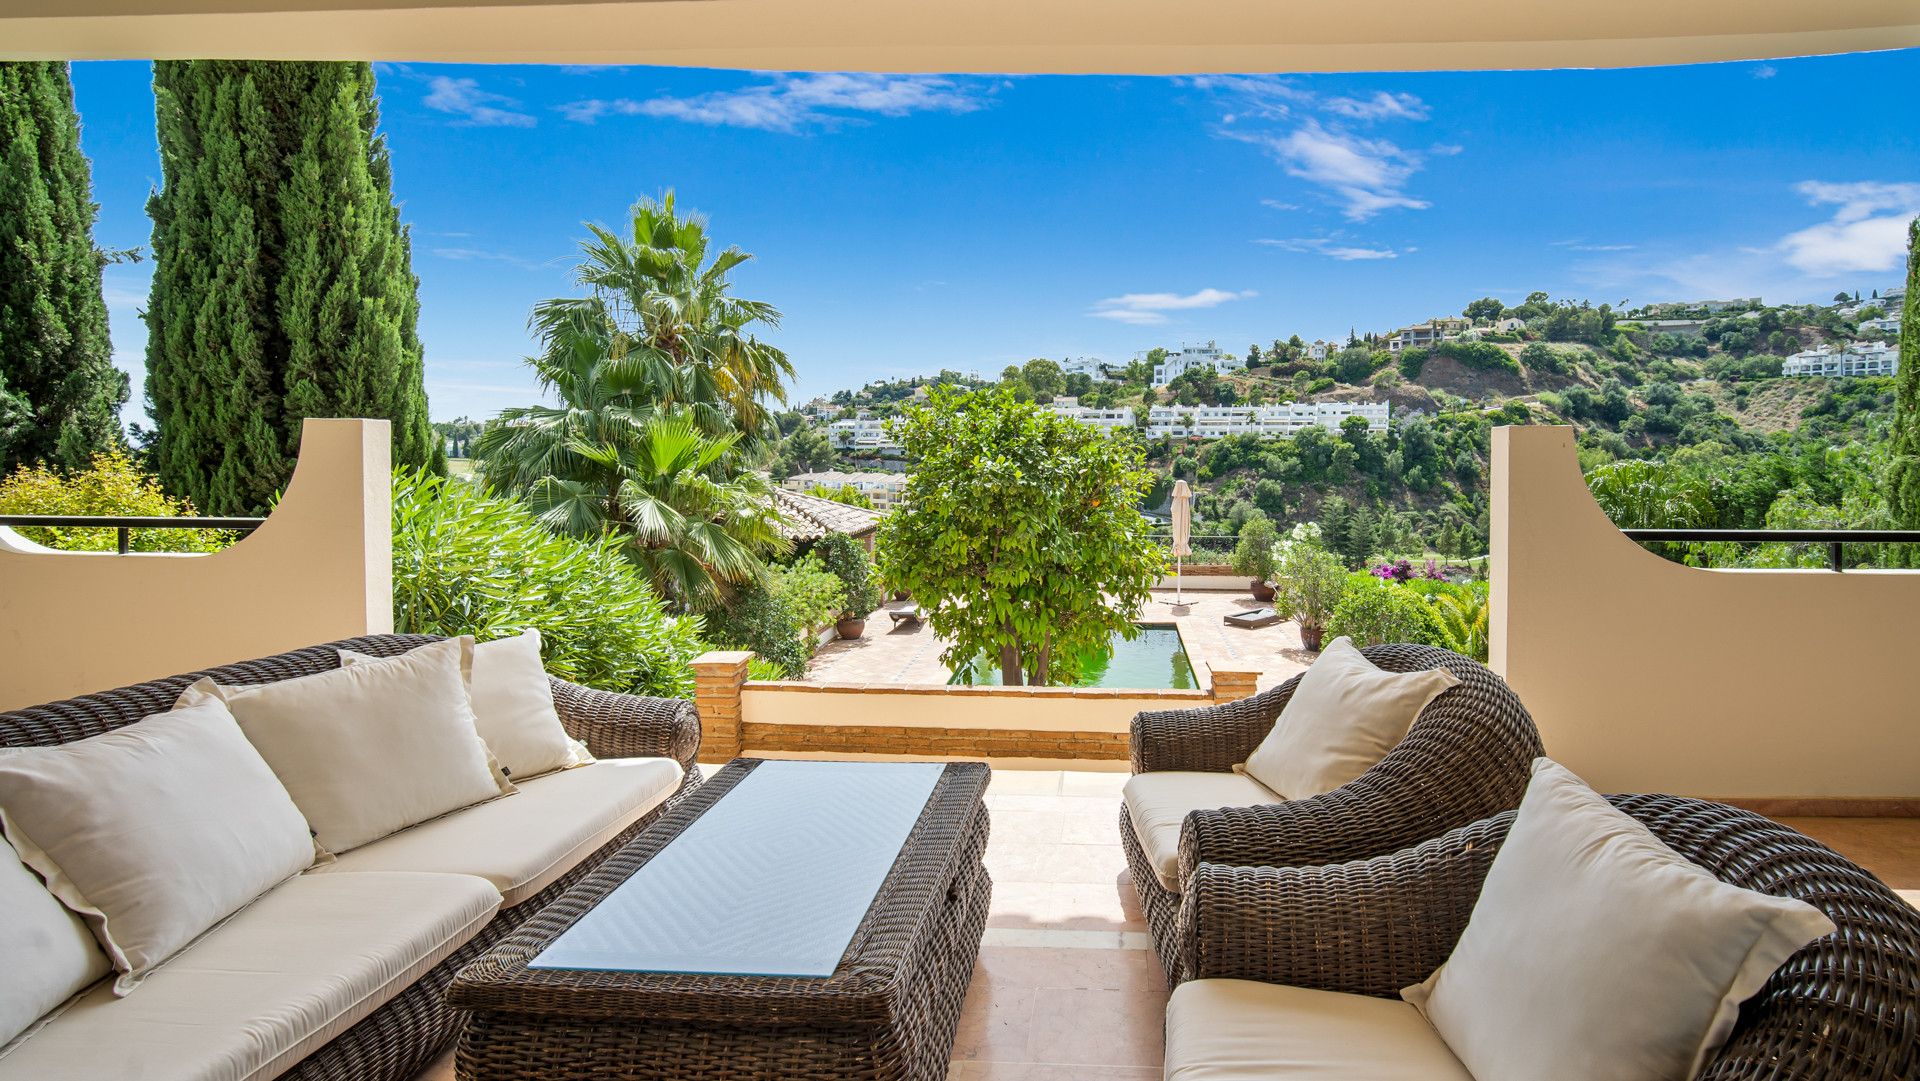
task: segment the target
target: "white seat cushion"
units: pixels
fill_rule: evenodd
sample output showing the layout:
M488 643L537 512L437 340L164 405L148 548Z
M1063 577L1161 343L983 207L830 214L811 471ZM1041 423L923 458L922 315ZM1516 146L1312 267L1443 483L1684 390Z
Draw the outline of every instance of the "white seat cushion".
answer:
M109 1078L143 1081L251 1081L274 1077L391 999L483 928L498 908L498 894L486 881L467 876L407 873L296 876L274 889L152 972L135 994L117 999L104 984L92 990L0 1057L0 1081L98 1081Z
M1180 893L1178 848L1182 824L1192 810L1278 804L1285 800L1249 776L1236 772L1198 772L1168 771L1137 774L1128 780L1122 794L1135 833L1163 888Z
M340 854L440 814L513 792L478 733L466 681L471 665L472 638L465 637L432 643L395 658L257 685L218 685L206 677L189 686L179 701L184 706L213 697L225 702L247 738L279 778L327 851Z
M1332 640L1304 674L1269 732L1244 764L1244 771L1287 799L1302 800L1334 790L1354 781L1378 764L1406 735L1416 718L1432 700L1459 683L1459 678L1442 668L1402 673L1383 671L1366 658L1347 636Z
M334 863L315 868L316 873L403 870L472 874L490 880L503 896L503 907L511 907L530 899L672 794L682 779L681 766L669 758L606 759L522 783L516 796L470 807L408 829L338 857Z
M12 847L0 839L0 959L5 968L5 978L0 980L0 1045L32 1026L42 1015L107 974L111 965L86 925L47 890L41 879L20 860Z
M1166 1013L1165 1081L1263 1081L1289 1079L1320 1081L1474 1081L1416 1009L1404 1002L1242 980L1208 979L1186 982L1173 992Z
M549 678L542 664L540 631L530 629L519 635L474 644L468 683L477 731L513 783L594 761L585 747L569 737L557 714ZM338 651L343 665L378 663L379 659L347 650Z
M1836 928L1828 916L1805 902L1735 887L1685 858L1562 766L1540 757L1512 825L1489 870L1479 897L1452 955L1427 980L1402 991L1480 1081L1524 1081L1545 1076L1572 1081L1692 1077L1734 1029L1742 1002L1753 995L1794 952Z
M59 900L86 920L118 973L116 990L131 993L145 973L218 922L313 863L316 854L306 818L223 704L209 700L71 743L28 748L0 756L0 820L11 844Z

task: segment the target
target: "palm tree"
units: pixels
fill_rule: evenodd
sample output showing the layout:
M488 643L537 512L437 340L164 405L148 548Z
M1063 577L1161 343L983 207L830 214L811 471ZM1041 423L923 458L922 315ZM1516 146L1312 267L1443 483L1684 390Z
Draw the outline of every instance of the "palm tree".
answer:
M723 600L730 587L755 580L764 571L760 556L784 549L768 483L755 473L731 474L723 467L740 438L737 433L714 437L701 433L689 415L641 411L589 397L577 405L511 410L482 434L479 444L487 486L517 492L544 525L575 537L617 533L628 536L627 554L646 572L658 592L684 610L703 610ZM599 384L586 380L589 395Z
M727 274L752 256L730 247L708 260L710 244L702 218L678 215L671 191L657 201L643 200L633 207L630 238L593 225L576 278L589 295L543 301L530 318L543 349L527 361L560 404L507 409L483 430L475 445L488 489L521 496L550 527L578 536L614 532L629 536L629 551L664 595L686 609L707 607L762 572L760 557L783 547L766 482L742 469L740 460L774 429L766 400L784 401L783 379L793 374L785 353L754 338L752 327L777 325L780 313L767 303L732 297Z
M584 260L574 274L588 296L550 300L537 305L530 322L549 353L598 352L605 362L601 376L618 392L644 406L685 408L708 435L737 431L748 448L767 434L771 416L766 400L785 403L784 380L794 373L786 353L754 337L755 326L778 327L781 313L769 303L731 296L728 273L753 257L733 246L707 260L711 243L702 217L678 214L672 190L656 201L644 199L633 206L628 237L589 223L592 239L583 243Z

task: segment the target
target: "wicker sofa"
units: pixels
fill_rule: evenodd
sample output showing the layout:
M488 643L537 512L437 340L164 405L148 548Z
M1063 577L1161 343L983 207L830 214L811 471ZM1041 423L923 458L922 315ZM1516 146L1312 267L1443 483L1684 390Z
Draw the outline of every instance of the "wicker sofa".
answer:
M1461 681L1426 705L1402 740L1384 759L1352 783L1314 798L1254 806L1210 806L1195 802L1178 827L1178 875L1166 883L1168 855L1136 830L1130 807L1122 806L1118 827L1155 947L1172 985L1190 977L1193 932L1182 886L1201 864L1284 867L1343 862L1398 851L1451 829L1517 806L1527 786L1532 761L1544 752L1533 720L1511 689L1485 666L1451 651L1422 645L1367 646L1360 652L1381 670L1406 672L1445 667ZM1232 766L1244 762L1270 731L1300 681L1298 676L1277 687L1237 702L1191 710L1143 712L1133 720L1130 743L1133 772L1215 776L1215 783L1198 785L1199 797L1233 783Z
M1168 1011L1167 1079L1216 1077L1222 1051L1238 1048L1234 1077L1264 1077L1264 1064L1247 1065L1245 1050L1258 1045L1277 1059L1296 1052L1299 1040L1322 1068L1315 1076L1462 1077L1465 1073L1413 1007L1397 1000L1399 990L1426 979L1452 952L1515 816L1507 811L1400 852L1345 864L1286 868L1202 864L1194 871L1184 909L1194 939L1188 981L1175 990ZM1730 884L1806 902L1825 912L1839 929L1796 952L1744 1006L1729 1041L1708 1059L1698 1077L1703 1081L1742 1079L1890 1081L1920 1077L1920 914L1871 874L1826 847L1777 822L1717 803L1657 794L1608 797L1676 851ZM1271 1075L1295 1077L1273 1062ZM1399 1056L1384 1073L1383 1058Z
M602 762L526 781L518 794L429 821L342 856L339 865L297 876L250 906L260 910L291 884L352 898L354 880L432 896L434 881L457 880L476 916L433 939L434 950L392 960L392 975L341 1006L313 993L313 986L349 982L327 969L326 935L347 939L340 955L366 955L352 936L374 937L426 916L403 910L404 896L366 897L393 908L392 920L341 912L331 925L327 898L305 900L302 913L316 923L304 942L284 943L305 984L290 1003L260 1002L257 1014L242 993L227 994L215 975L184 995L201 1000L167 1003L166 967L126 999L97 1001L94 991L16 1042L0 1061L0 1078L294 1078L402 1081L413 1076L456 1038L463 1016L445 1004L444 991L458 970L524 923L648 824L699 779L694 766L701 730L692 703L596 691L553 679L554 704L564 727ZM185 687L204 675L224 684L261 684L338 668L338 649L389 657L438 639L414 635L380 635L352 639L0 714L0 746L21 747L65 743L101 733L169 709ZM277 932L243 910L168 963L183 962L202 950L220 954L222 936L245 938L224 948L270 973L281 960ZM191 1020L182 1032L166 1024L166 1010L186 1011Z

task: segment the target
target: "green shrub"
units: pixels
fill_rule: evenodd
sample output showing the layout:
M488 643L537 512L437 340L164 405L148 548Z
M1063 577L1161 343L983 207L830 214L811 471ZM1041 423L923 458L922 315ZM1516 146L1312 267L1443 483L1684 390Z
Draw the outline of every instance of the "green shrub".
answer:
M1328 622L1326 632L1329 639L1344 635L1351 637L1356 646L1407 643L1447 646L1448 638L1437 614L1419 593L1361 572L1349 576L1348 586Z
M836 621L846 605L847 590L840 578L825 568L817 553L810 554L788 566L770 566L767 573L768 589L802 628L803 635L808 636L807 653L812 653L811 632Z
M1274 525L1264 516L1247 518L1239 531L1237 545L1231 557L1231 568L1237 573L1259 581L1267 581L1273 577L1276 569L1274 551L1278 538Z
M1443 341L1432 347L1433 355L1451 358L1465 367L1482 370L1502 370L1517 374L1521 372L1520 363L1504 350L1491 343L1476 341Z
M1420 375L1429 356L1427 349L1416 347L1410 347L1402 350L1398 356L1398 366L1404 377L1410 380L1417 379Z
M781 675L775 678L798 679L804 675L813 644L801 623L787 606L772 590L769 582L762 580L739 588L730 606L707 617L708 636L715 643L731 648L751 650Z
M691 698L694 682L687 663L703 649L694 621L670 615L634 565L621 554L619 538L585 541L554 534L516 502L485 496L474 484L401 470L395 477L393 555L395 626L401 632L447 635L471 634L483 640L514 634L530 626L541 631L544 663L553 675L593 688L666 697Z
M838 578L844 586L846 595L842 616L863 618L880 606L884 598L866 549L851 537L842 533L830 533L814 545L813 554L819 556L824 567Z
M1299 621L1303 628L1324 628L1335 611L1348 587L1347 573L1339 558L1320 546L1317 526L1296 526L1289 539L1276 546L1276 609Z
M95 455L88 469L67 474L43 467L22 466L0 483L0 515L36 515L179 517L196 514L191 502L169 498L155 478L142 472L123 451L115 450ZM232 544L239 535L230 531L187 529L138 529L130 533L130 549L136 552L211 552ZM110 528L32 528L18 530L25 539L50 548L77 551L111 551L117 548L117 530Z

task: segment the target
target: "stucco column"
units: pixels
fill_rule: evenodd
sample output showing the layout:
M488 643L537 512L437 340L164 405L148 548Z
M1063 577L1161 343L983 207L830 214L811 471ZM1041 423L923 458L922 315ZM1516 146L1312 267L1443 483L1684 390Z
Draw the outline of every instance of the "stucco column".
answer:
M1249 697L1256 693L1260 671L1243 671L1216 668L1211 671L1212 681L1211 692L1213 700L1218 703L1231 702Z
M749 663L753 655L750 651L714 651L697 656L690 664L695 674L696 687L695 704L701 722L702 738L699 760L703 762L725 762L739 756L742 749L741 692L747 677Z

